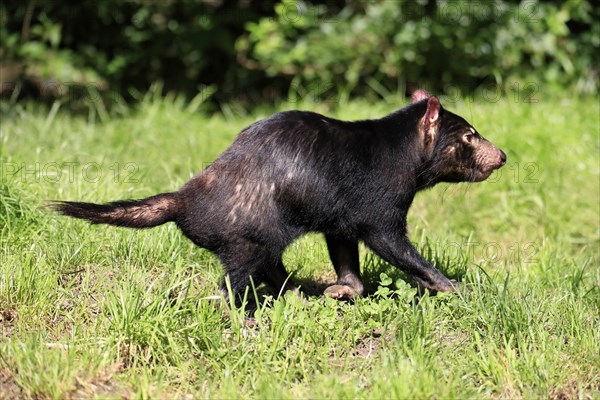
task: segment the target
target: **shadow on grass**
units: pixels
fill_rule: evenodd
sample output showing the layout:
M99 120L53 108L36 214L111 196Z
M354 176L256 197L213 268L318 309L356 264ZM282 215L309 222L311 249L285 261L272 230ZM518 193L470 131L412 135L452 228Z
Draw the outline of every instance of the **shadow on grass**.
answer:
M363 297L373 297L381 284L381 273L386 274L394 282L401 280L413 286L418 287L410 276L399 269L384 261L369 251L362 259L361 275L365 289ZM466 275L467 271L467 260L462 257L454 259L427 246L422 253L429 262L449 279L454 280L460 284ZM324 296L324 290L335 283L335 278L328 276L328 278L291 278L292 283L301 288L302 295L308 298L319 298ZM253 291L249 291L247 296L245 309L246 315L252 315L256 310L269 296L275 299L284 296L282 292L264 285L260 285L255 292L258 297L258 302ZM415 296L421 296L424 292L419 290ZM240 301L237 306L242 306Z

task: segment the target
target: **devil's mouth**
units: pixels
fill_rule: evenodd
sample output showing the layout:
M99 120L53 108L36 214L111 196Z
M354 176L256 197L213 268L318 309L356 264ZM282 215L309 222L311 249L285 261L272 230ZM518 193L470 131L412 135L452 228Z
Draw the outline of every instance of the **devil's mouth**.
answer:
M491 165L481 168L477 169L475 172L474 181L482 181L486 179L495 171L499 169L504 165L502 164L493 164L495 165Z
M490 176L493 171L492 169L484 171L480 170L478 170L474 171L471 178L471 182L478 182L482 181L486 179Z

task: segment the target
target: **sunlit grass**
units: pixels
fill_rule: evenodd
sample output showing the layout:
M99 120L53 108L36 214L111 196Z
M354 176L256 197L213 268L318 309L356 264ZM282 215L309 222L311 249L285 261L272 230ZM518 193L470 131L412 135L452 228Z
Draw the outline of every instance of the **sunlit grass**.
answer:
M213 301L223 272L217 260L205 250L197 249L170 224L144 232L94 225L49 214L43 203L51 199L99 201L141 197L176 189L224 150L242 128L276 110L261 110L246 114L231 106L224 115L206 116L176 98L147 97L137 108L120 109L120 115L100 118L70 116L58 107L46 108L29 104L3 107L0 141L2 168L0 190L0 398L19 396L49 398L84 397L211 398L255 397L260 398L599 398L600 388L599 148L598 100L540 97L538 103L473 101L447 105L471 121L480 132L508 153L508 165L486 183L443 185L418 195L408 218L412 238L426 257L447 274L459 277L470 288L458 295L420 296L401 280L402 274L361 247L362 268L370 295L351 304L315 297L302 301L293 296L269 300L256 312L256 328L246 328L241 310L232 309L227 319ZM291 245L283 258L297 281L319 285L333 278L323 238L313 233ZM282 104L280 110L303 107L344 119L378 118L405 103L366 104L359 101L336 105Z

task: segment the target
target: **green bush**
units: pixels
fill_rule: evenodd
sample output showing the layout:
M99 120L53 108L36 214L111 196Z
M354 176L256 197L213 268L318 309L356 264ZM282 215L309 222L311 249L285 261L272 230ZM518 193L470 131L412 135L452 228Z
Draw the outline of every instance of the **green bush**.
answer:
M295 84L321 92L332 86L360 96L371 89L381 94L425 83L435 91L460 90L467 93L485 82L505 87L515 81L555 85L560 87L573 86L580 92L598 92L598 47L600 40L599 14L589 1L546 2L528 1L427 1L423 2L378 0L353 1L335 13L326 6L294 1L283 1L275 6L275 18L266 18L247 24L248 34L238 41L238 48L252 63L272 77L289 76Z
M270 4L237 4L229 2L138 0L88 0L38 1L30 0L19 2L2 2L0 6L0 40L4 74L2 80L12 82L21 81L33 83L38 88L45 85L54 88L49 82L61 82L63 91L78 85L90 85L101 90L109 90L126 98L130 96L130 88L145 92L154 81L164 81L165 91L176 91L193 94L206 85L218 84L220 89L229 90L243 82L247 84L253 82L252 73L243 70L235 61L235 39L244 32L245 23L272 13Z
M275 2L217 2L197 0L166 1L156 0L83 0L29 1L0 3L0 52L1 92L5 95L17 92L54 96L102 91L119 98L131 99L157 81L163 82L164 91L176 91L192 97L207 85L217 87L217 101L271 101L286 95L316 95L321 100L330 95L360 96L410 92L415 86L425 86L436 92L458 91L466 95L481 86L506 89L515 84L530 84L572 88L581 93L597 93L599 83L597 50L600 44L599 10L588 0L553 1L515 0L476 1L464 0L359 0L351 2L306 2L295 0Z

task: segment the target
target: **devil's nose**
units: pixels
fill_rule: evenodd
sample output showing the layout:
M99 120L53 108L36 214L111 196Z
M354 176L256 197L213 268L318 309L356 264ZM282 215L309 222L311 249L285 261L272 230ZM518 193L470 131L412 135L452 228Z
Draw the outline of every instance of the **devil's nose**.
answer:
M507 157L505 153L501 150L499 150L500 160L501 165L505 165L506 163Z

